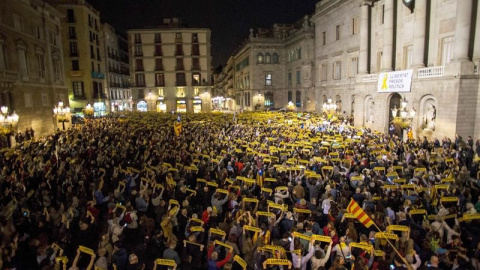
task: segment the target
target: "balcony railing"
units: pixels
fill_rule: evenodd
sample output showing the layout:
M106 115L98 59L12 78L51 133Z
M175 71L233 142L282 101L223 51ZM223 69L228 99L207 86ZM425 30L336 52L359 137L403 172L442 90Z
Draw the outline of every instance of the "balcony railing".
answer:
M105 74L100 72L92 71L91 73L91 77L93 78L100 79L105 79Z
M445 71L444 66L435 66L437 67L433 67L421 68L417 70L417 74L419 79L422 78L426 78L443 77Z
M377 82L378 80L378 74L366 74L368 75L363 75L362 78L362 82Z

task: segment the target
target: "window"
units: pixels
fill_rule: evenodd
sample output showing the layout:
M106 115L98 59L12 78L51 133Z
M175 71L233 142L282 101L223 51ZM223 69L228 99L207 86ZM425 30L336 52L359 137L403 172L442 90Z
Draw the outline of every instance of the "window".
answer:
M183 55L183 48L182 44L176 44L176 48L175 55L179 56Z
M340 25L337 25L336 28L336 39L337 41L340 40Z
M266 53L265 56L265 62L266 64L270 64L271 62L271 57L270 53Z
M194 90L194 96L197 96L195 97L199 96L200 92L200 89L197 87L195 87Z
M333 78L334 80L338 80L341 79L341 61L335 61L333 64Z
M185 74L183 73L177 73L176 76L176 86L186 86Z
M385 14L385 5L383 5L381 6L380 17L380 24L384 24Z
M349 71L350 77L355 77L357 75L358 71L358 57L352 57L350 60L350 73Z
M77 43L75 42L70 42L69 46L70 48L70 56L78 56L78 52Z
M72 70L74 71L78 71L79 69L79 60L73 60L71 61L72 63Z
M326 41L327 37L326 35L326 31L323 31L322 34L322 45L326 45Z
M377 52L377 71L381 71L383 67L382 59L383 57L383 52Z
M199 58L192 58L192 70L199 70L201 69L200 66Z
M201 80L201 76L200 73L193 73L192 76L192 84L193 86L197 86L200 85Z
M135 56L141 56L143 55L142 46L143 45L135 45L134 50Z
M321 64L319 69L320 71L320 81L326 81L327 79L327 64L323 63L324 64Z
M143 63L143 59L135 59L135 70L138 71L142 71L144 70Z
M178 41L178 39L182 39L182 34L180 33L176 33L175 37Z
M155 58L155 70L158 71L163 71L163 62L161 58L157 58L156 60Z
M19 67L20 75L23 76L28 76L29 72L28 67L27 57L27 53L25 49L23 48L22 48L18 50Z
M262 53L258 53L257 56L257 64L263 64L264 60L264 55Z
M137 88L138 87L144 87L145 85L145 79L144 74L135 74L135 79Z
M293 98L293 96L292 91L288 91L288 102L292 102Z
M404 69L407 69L411 67L413 63L413 46L411 45L404 47Z
M198 56L199 54L199 44L192 44L192 55Z
M359 33L359 22L358 24L359 17L354 17L352 20L352 34L354 35L358 33Z
M48 107L49 106L49 102L48 95L49 94L43 93L41 95L42 106L44 107Z
M160 45L155 45L155 50L154 55L157 56L162 56L162 46Z
M61 74L62 70L61 69L60 58L58 56L54 56L53 58L52 56L53 62L53 73L54 81L59 82L57 81L61 81Z
M76 22L75 21L75 17L74 10L72 9L67 9L67 22L72 23Z
M296 93L296 101L295 103L296 107L300 107L302 106L301 97L301 91L297 90Z
M161 43L161 34L159 33L155 33L155 39L154 37L155 43Z
M91 71L94 72L95 72L95 66L94 62L91 62Z
M6 70L7 68L6 58L5 51L5 47L3 43L0 43L0 70Z
M267 86L271 86L272 84L272 76L269 72L269 74L266 74L265 77L265 85Z
M24 97L25 107L28 108L32 108L33 106L33 97L32 93L24 93Z
M301 79L300 70L297 70L296 73L296 83L298 86L301 82L300 77Z
M264 106L267 107L273 107L274 105L273 93L271 92L267 92L266 94L265 92L264 101Z
M288 74L288 85L291 86L292 84L292 74L290 71Z
M198 34L196 33L192 33L192 43L197 43L198 41Z
M183 58L177 58L176 61L176 70L184 70L184 67Z
M74 27L69 27L69 39L76 39L76 28Z
M83 82L79 81L76 81L72 82L73 93L75 98L84 97L84 86Z
M250 93L248 92L247 94L246 92L244 96L245 100L245 106L250 107Z
M159 96L163 97L164 95L164 89L162 88L158 88L158 96Z
M90 45L90 49L91 59L95 59L95 53L93 45Z
M155 76L155 85L158 86L165 86L164 74L162 73L156 73Z
M42 54L36 54L37 67L38 73L37 72L38 77L43 78L45 77L45 64L44 55Z
M100 49L97 47L97 60L100 61L101 61Z
M141 39L141 35L139 34L134 34L134 39L135 43L142 43Z
M454 38L453 36L449 36L442 39L442 48L441 65L445 65L451 62L451 61L453 57L453 50Z
M18 31L24 32L23 31L24 28L23 23L23 18L16 14L13 14L14 24L14 28Z
M277 53L273 53L272 58L272 62L275 64L279 63L279 57Z

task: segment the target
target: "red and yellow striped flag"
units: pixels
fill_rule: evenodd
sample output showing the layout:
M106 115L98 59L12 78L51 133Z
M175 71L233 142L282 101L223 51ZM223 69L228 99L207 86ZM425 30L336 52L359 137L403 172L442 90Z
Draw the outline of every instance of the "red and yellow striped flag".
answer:
M372 225L374 224L373 220L369 217L367 213L359 206L355 200L351 199L351 200L347 208L347 211L355 216L355 218L359 220L364 226L368 228Z

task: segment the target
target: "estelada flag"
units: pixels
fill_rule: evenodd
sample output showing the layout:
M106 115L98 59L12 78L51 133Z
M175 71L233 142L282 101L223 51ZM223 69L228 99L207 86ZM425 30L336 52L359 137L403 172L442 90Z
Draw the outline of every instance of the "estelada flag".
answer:
M351 199L351 200L347 208L347 211L355 216L355 218L361 222L364 226L368 228L372 225L374 224L373 221L368 215L358 204L355 200Z
M180 136L180 134L182 130L182 126L181 122L179 122L175 121L174 124L174 132L176 136Z

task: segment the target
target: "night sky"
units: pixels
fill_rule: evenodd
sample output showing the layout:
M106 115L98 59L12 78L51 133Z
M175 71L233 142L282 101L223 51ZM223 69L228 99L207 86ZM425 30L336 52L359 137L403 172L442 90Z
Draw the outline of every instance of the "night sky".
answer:
M210 28L212 32L211 42L212 67L225 64L231 54L248 37L250 28L256 29L260 27L269 28L275 23L293 23L301 19L307 14L314 14L315 4L320 0L187 0L86 0L100 11L102 21L110 24L119 30L124 31L128 29L152 27L162 24L163 19L175 17L181 18L183 24L189 27L201 27Z

